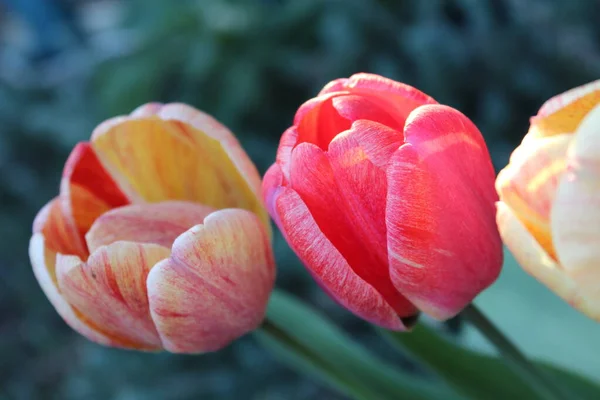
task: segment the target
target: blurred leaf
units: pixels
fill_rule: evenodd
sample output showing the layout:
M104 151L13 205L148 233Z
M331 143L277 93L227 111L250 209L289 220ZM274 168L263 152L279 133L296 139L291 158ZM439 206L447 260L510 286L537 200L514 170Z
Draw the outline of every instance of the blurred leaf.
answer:
M381 329L377 330L395 346L409 353L419 360L423 362L439 376L456 389L474 399L498 400L513 399L538 399L539 397L500 358L484 355L461 347L443 338L422 324L418 324L411 333L403 333L388 331ZM579 399L600 400L600 387L588 380L574 373L543 363L536 363L568 389L577 394Z
M403 373L381 361L351 340L334 325L316 312L291 296L280 291L275 291L272 295L267 314L267 324L257 332L259 340L281 358L295 368L326 381L331 385L354 395L358 398L370 399L393 399L408 398L416 400L423 399L449 399L457 398L447 388L438 387L424 379Z

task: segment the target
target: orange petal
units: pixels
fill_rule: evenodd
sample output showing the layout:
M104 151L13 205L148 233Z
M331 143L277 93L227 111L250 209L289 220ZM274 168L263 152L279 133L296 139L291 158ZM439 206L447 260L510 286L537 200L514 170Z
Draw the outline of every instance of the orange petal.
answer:
M67 302L58 290L56 282L55 270L56 252L53 251L46 245L44 235L40 233L37 233L32 236L29 247L29 255L32 265L34 274L40 286L52 305L67 324L73 329L82 335L95 342L106 345L114 345L113 340L96 330L83 319L77 313Z
M573 281L561 268L556 262L543 248L527 229L508 205L502 202L497 202L497 214L496 218L499 231L504 242L515 258L524 270L572 305L576 305L579 301L578 290Z
M135 193L144 200L150 202L157 202L169 200L185 200L199 203L216 208L236 207L250 210L264 217L265 224L268 220L265 212L253 188L250 187L219 141L205 134L188 124L174 120L164 121L155 116L139 119L129 119L93 134L92 144L103 164L119 182L121 188L133 198Z
M161 349L161 343L149 313L146 286L146 279L149 271L156 263L169 256L170 250L164 247L152 244L143 244L127 242L117 242L107 246L101 247L90 256L85 264L78 257L57 255L57 278L60 290L69 304L76 309L98 330L113 340L113 345L127 348L146 349Z
M108 212L99 217L86 235L86 239L90 252L94 252L98 247L118 241L129 241L141 243L153 243L170 248L177 237L193 226L201 223L207 215L215 209L199 204L181 201L168 201L159 203L145 204L136 204L118 208Z
M101 164L89 143L83 142L75 146L65 165L61 182L61 205L63 213L76 227L82 239L97 218L105 212L113 208L129 204L129 200L118 187L115 182Z
M222 348L233 340L256 328L263 320L266 306L274 281L274 262L268 234L264 226L253 213L238 209L219 210L206 218L203 225L198 225L181 235L174 243L172 257L157 264L148 277L148 291L152 316L165 348L170 351L192 353L212 351Z
M570 90L554 97L547 101L540 109L537 116L533 117L531 121L530 133L534 136L549 136L566 133L573 133L577 128L582 120L596 105L600 103L600 80L598 80Z
M514 213L544 249L552 258L556 257L554 250L550 228L550 213L559 181L566 168L566 154L572 135L564 134L549 137L537 138L531 138L523 142L514 152L507 167L501 171L496 180L496 187L501 199Z
M568 155L566 172L558 185L554 207L551 216L551 227L558 258L564 270L577 284L581 295L585 300L579 307L583 312L600 321L600 269L597 265L600 261L600 249L598 245L600 238L600 107L596 107L583 121L577 131Z
M77 255L83 258L87 257L88 253L75 225L71 219L65 217L61 204L61 199L57 197L45 205L38 213L33 224L33 233L41 233L45 238L45 244L53 253L72 254ZM49 271L51 276L54 276L54 269Z

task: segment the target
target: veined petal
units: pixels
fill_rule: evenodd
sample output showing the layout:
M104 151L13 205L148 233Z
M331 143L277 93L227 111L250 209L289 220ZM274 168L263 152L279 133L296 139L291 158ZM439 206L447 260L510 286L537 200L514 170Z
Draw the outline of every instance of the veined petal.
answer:
M61 205L61 199L57 197L45 205L38 213L33 224L33 233L41 233L44 237L45 244L53 253L72 254L85 258L87 258L88 253L84 243L72 219L66 218ZM54 277L54 271L53 269L48 272Z
M257 327L263 320L267 302L274 283L275 267L268 233L263 225L253 213L237 209L215 211L206 218L203 225L196 225L176 239L171 257L158 264L151 272L147 282L151 313L165 348L169 351L191 353L213 351L223 347L233 340Z
M203 222L207 215L215 210L202 204L180 201L167 201L162 203L140 204L131 205L114 209L100 216L94 223L86 236L86 240L91 253L101 246L108 245L117 241L128 241L140 243L153 243L170 248L177 237L193 226Z
M566 169L566 153L573 136L569 134L564 134L547 137L542 137L525 141L517 148L511 157L510 162L499 174L496 181L496 188L501 200L506 204L551 257L556 259L550 227L550 215L559 181Z
M531 125L529 133L534 136L549 136L566 133L573 133L577 128L583 119L596 105L600 104L600 80L592 82L570 90L554 97L547 101L540 109L537 115L531 119Z
M238 170L246 180L248 184L254 191L257 196L260 192L260 176L255 166L241 146L236 138L230 130L210 115L203 112L183 103L170 103L158 108L157 103L151 103L143 109L146 114L149 114L153 108L157 116L163 120L171 120L185 122L196 129L186 129L184 125L181 130L186 135L192 139L200 148L204 148L204 134L220 142L223 148ZM141 109L142 108L138 108L138 113Z
M350 139L339 137L331 145L328 153L309 143L302 143L295 148L292 155L291 187L300 197L310 212L320 231L340 253L357 275L380 293L401 318L415 315L416 309L393 286L388 274L384 219L386 184L385 172L371 164L362 150Z
M587 300L578 308L595 319L600 320L600 269L598 265L600 258L600 250L598 244L600 236L600 107L596 107L584 120L579 127L568 152L567 169L558 186L554 206L551 213L551 229L559 262L568 275L576 282L581 294Z
M358 73L347 79L334 81L323 89L320 94L327 94L337 91L344 90L354 94L365 95L371 95L393 110L392 113L396 119L404 121L413 110L419 106L426 104L438 104L435 100L429 96L415 88L410 86L378 75L366 73Z
M262 198L270 215L272 216L275 215L274 206L274 200L273 196L279 187L283 186L284 178L283 174L282 169L278 163L276 162L268 169L263 178L262 189Z
M385 104L379 101L377 97L369 96L364 96L351 94L349 95L339 96L332 98L332 105L340 116L350 121L363 120L373 121L397 130L402 130L404 126L405 117L398 118L392 113L393 109L389 109Z
M144 200L150 202L158 202L168 200L181 200L197 202L215 208L238 207L252 211L263 217L266 224L267 216L254 189L250 187L219 141L205 134L188 124L173 120L164 121L155 116L138 119L129 119L95 135L92 140L92 145L104 165L126 193L135 193Z
M525 271L542 283L573 306L577 307L582 301L575 283L537 241L508 205L502 202L497 202L497 223L502 239L517 261Z
M362 120L356 120L353 124L350 130L341 136L350 136L357 146L359 146L368 160L377 167L386 170L390 159L394 153L403 143L404 138L402 133L387 126L374 121Z
M334 95L326 95L312 99L300 107L295 118L295 125L298 133L297 140L298 144L306 142L313 144L325 150L336 135L350 128L352 121L341 116L333 105L333 99L337 96L341 96L344 94L336 94Z
M110 209L131 203L120 189L99 161L90 144L85 141L75 146L65 165L61 182L61 207L63 214L77 229L81 240L97 218Z
M447 319L457 314L481 291L492 283L499 274L502 262L502 248L495 221L494 203L497 197L494 188L494 171L484 142L475 126L460 112L445 106L427 105L419 108L409 116L405 130L406 143L391 158L387 173L388 189L386 214L390 275L395 287L421 310L437 319Z
M279 145L276 156L276 161L280 166L283 174L283 178L285 182L289 181L289 171L291 160L291 155L294 148L298 142L298 132L296 126L292 126L285 131L281 137Z
M29 255L32 265L34 274L40 286L52 305L67 324L73 329L82 335L95 342L105 345L115 345L112 339L108 337L96 330L89 324L71 307L58 290L55 273L56 261L56 252L52 250L46 245L43 233L35 233L32 237L29 246Z
M151 350L160 349L162 345L149 313L146 280L149 271L157 263L170 255L170 249L158 245L127 242L117 242L107 246L103 246L90 255L86 263L77 257L57 255L57 278L59 287L64 298L96 329L113 340L112 344L120 347Z
M273 203L274 212L273 217L292 248L318 283L341 305L360 317L384 328L398 330L408 329L396 312L377 290L357 275L339 252L320 230L308 209L298 194L291 189L283 187L274 192Z

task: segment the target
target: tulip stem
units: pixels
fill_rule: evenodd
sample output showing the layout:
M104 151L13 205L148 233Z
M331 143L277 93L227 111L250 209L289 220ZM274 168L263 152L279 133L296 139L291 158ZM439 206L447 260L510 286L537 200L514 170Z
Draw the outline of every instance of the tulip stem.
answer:
M532 387L541 399L550 400L565 400L571 398L546 375L546 374L529 361L523 353L472 303L463 310L462 314L472 325L492 343L505 360L510 367Z

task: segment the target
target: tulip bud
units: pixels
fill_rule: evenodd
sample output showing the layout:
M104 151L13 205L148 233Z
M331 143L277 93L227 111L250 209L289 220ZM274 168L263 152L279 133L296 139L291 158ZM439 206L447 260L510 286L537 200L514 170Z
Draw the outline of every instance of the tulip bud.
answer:
M536 116L531 119L531 126L521 145L513 152L509 163L498 176L496 186L501 200L498 204L497 221L503 240L524 269L573 306L592 318L600 322L600 249L597 244L600 236L600 81L595 81L552 98L543 105Z
M388 329L404 330L420 310L442 321L454 316L497 278L502 264L501 242L495 224L495 175L486 146L480 133L470 120L454 109L439 104L432 98L412 87L373 74L358 74L346 79L338 79L328 84L317 96L300 107L290 128L282 136L275 162L263 179L263 196L270 213L290 245L321 286L342 305L364 319Z
M208 115L183 104L146 104L127 116L113 118L97 127L90 141L77 144L65 165L58 196L41 210L35 220L30 245L30 257L36 277L47 296L64 320L74 329L91 340L106 345L126 348L191 353L217 350L258 326L264 317L267 302L274 283L274 262L272 254L268 217L258 196L260 178L254 166L229 130Z

